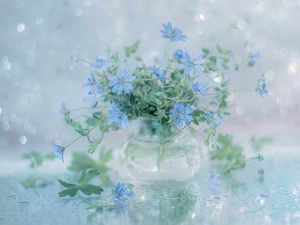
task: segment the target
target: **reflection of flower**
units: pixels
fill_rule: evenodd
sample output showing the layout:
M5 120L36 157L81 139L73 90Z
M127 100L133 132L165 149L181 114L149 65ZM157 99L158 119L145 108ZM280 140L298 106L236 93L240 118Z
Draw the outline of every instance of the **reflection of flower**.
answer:
M204 116L208 125L213 124L211 125L215 127L218 126L220 124L220 120L224 118L219 114L215 114L211 111L208 111Z
M184 103L180 102L176 102L175 104L175 108L170 110L171 113L170 116L171 119L175 120L175 126L179 127L177 128L182 128L183 126L183 121L188 125L190 125L191 122L194 118L190 115L189 114L193 112L193 109L189 106L191 106L190 104L184 105Z
M91 63L90 65L95 67L99 69L99 73L102 74L104 74L107 70L109 68L113 66L114 61L115 60L111 59L112 54L109 54L105 57L99 57L95 59L96 62L95 63Z
M116 214L121 214L126 212L126 211L129 207L129 202L127 201L118 201L120 202L116 202L115 206L115 210Z
M151 67L152 73L157 79L160 79L164 78L165 74L164 76L164 71L160 70L160 68L155 66L155 65Z
M221 182L219 180L220 175L218 174L216 170L211 170L209 171L211 175L210 176L206 181L205 183L206 183L208 189L217 195L219 195L219 186Z
M191 88L194 93L198 95L203 95L208 91L208 87L209 83L200 83L196 82L195 84L194 81L191 85Z
M70 112L66 107L66 103L62 103L62 104L61 108L60 113L64 115L65 120L68 121L70 120Z
M256 64L256 60L260 59L260 52L252 46L253 45L249 43L249 41L247 42L246 51L249 59L250 59L248 63L249 68L250 67L252 67Z
M266 91L266 86L264 76L264 74L262 74L261 79L260 77L257 81L257 86L256 91L260 96L260 97L264 99L264 95L266 96L268 93L267 89Z
M171 42L174 42L185 41L186 36L181 33L183 32L179 29L174 27L173 29L171 22L168 22L167 25L163 24L163 26L164 30L161 30L162 35L163 33L162 37L169 39L170 39Z
M132 72L127 72L126 69L122 68L118 68L116 76L108 76L109 83L108 86L113 87L112 90L112 92L117 93L119 96L123 91L128 94L134 89L134 88L132 84L130 82L136 79Z
M188 54L187 52L183 55L185 56L181 58L181 67L185 68L184 69L184 74L188 74L191 76L195 74L197 75L201 74L201 73L204 69L203 65L202 65L205 61L206 60L202 58L203 56L204 55L200 54L199 55L195 57L193 52L190 53L192 54Z
M64 152L65 148L56 144L55 142L51 141L50 144L52 145L52 149L55 151L55 155L60 157L61 161L64 162Z
M77 45L76 50L75 48L72 52L72 56L71 57L72 63L69 68L74 74L76 71L76 67L78 59L78 57L79 49L80 45Z
M253 47L253 45L248 42L246 49L246 50L248 57L249 58L256 59L256 60L260 59L260 52L256 49Z
M124 183L120 183L120 181L115 188L113 192L114 198L114 202L118 203L123 202L127 200L126 196L129 197L134 197L135 195L128 190L125 186Z
M129 124L128 116L123 112L118 109L117 107L113 107L112 109L108 111L109 114L107 118L108 118L108 123L110 126L113 122L114 123L120 128L125 129Z

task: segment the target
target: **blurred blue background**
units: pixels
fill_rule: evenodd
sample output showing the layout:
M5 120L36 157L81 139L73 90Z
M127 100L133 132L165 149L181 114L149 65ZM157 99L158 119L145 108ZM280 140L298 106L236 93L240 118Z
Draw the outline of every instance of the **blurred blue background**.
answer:
M300 128L300 102L299 98L300 82L300 70L299 41L300 37L299 24L300 0L293 0L197 0L154 0L150 1L136 0L60 0L56 1L46 0L41 1L35 0L0 0L0 150L28 149L43 146L42 151L51 151L48 142L53 140L60 144L66 144L77 135L62 122L63 118L59 111L62 102L66 102L71 109L85 106L82 86L90 71L88 64L78 63L75 75L69 70L72 50L80 44L80 55L90 60L103 55L105 46L110 45L113 51L123 51L123 46L131 45L136 39L140 40L140 48L137 54L150 63L162 55L168 40L161 38L162 23L170 21L188 37L186 42L174 43L171 51L182 47L200 54L203 47L210 48L218 42L221 46L235 50L240 48L248 37L260 52L262 57L253 68L237 73L232 81L236 87L246 87L256 85L256 80L264 73L269 94L265 102L255 93L234 93L235 106L231 108L232 116L223 121L221 130L234 133L240 130L266 133L272 130L291 131ZM128 131L107 136L107 142L114 138L113 144L124 139ZM229 24L236 21L239 29L229 30ZM244 50L239 55L246 57Z

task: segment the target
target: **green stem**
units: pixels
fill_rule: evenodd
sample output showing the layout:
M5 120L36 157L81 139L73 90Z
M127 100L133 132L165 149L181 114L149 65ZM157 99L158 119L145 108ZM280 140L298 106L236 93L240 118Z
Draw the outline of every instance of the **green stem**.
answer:
M74 140L70 143L67 145L63 147L66 148L71 145L79 139L83 137L84 136L80 136Z
M78 61L86 62L86 63L90 64L92 63L84 59L78 57Z
M190 129L194 131L200 135L204 138L205 138L205 136L193 128L189 126L188 126Z
M182 128L170 137L164 141L168 142L170 140L180 132L188 126L185 126Z

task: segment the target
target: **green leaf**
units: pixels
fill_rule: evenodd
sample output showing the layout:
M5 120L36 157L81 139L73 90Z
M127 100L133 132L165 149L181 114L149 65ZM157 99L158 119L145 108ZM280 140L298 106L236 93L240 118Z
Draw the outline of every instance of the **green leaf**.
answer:
M100 120L98 119L93 118L89 118L86 120L86 124L91 126L95 126L98 125L98 124Z
M198 126L199 124L198 120L194 119L192 122Z
M98 213L94 212L92 213L87 216L87 219L90 220L94 218L97 214Z
M239 65L237 64L234 65L234 69L235 71L239 70Z
M89 170L87 173L84 171L83 171L82 175L79 181L80 186L82 184L86 184L92 179L100 174L100 172L94 169Z
M209 55L210 53L209 49L203 48L202 49L202 53L203 51L204 55Z
M209 146L209 142L208 139L205 139L204 142L205 146Z
M21 181L20 180L20 184L24 186L26 188L34 187L36 183L37 179L38 178L34 175L32 176L31 176L25 180Z
M93 203L95 204L92 204L86 207L85 209L88 210L92 209L96 209L100 207L104 208L98 203Z
M204 129L204 133L209 134L210 134L210 129Z
M104 47L104 51L107 53L109 53L111 51L111 47L107 45Z
M74 171L80 171L92 168L94 167L95 161L87 156L88 155L84 153L80 153L74 152L73 155L73 159L69 168L69 170Z
M24 154L23 157L25 159L30 159L32 160L32 164L31 162L30 167L34 168L36 166L40 166L42 164L43 160L43 156L39 153L32 151L34 152L32 152L28 154ZM53 153L52 155L54 155Z
M254 149L257 150L257 151L262 149L263 145L264 145L271 142L272 141L271 138L267 137L255 138L257 137L252 137L251 139L251 143Z
M106 150L102 149L100 153L99 164L102 164L103 165L112 159L112 150Z
M49 160L54 160L56 158L55 154L51 153L49 154L48 154L44 157L47 158Z
M216 62L217 60L215 56L210 56L209 59L211 64L214 66L216 65Z
M79 188L78 186L74 186L74 187L69 188L58 193L59 195L59 197L70 196L70 197L74 197L79 189Z
M84 185L80 185L79 189L86 195L88 195L95 194L100 195L103 190L101 187L94 185L90 184L86 184Z
M264 170L263 169L259 169L258 172L258 174L263 175L264 174Z
M231 53L231 51L227 49L223 48L222 48L218 45L216 45L217 50L220 54L227 55Z
M139 42L138 39L135 43L128 47L124 47L126 57L129 58L131 54L136 52L139 46Z
M71 184L67 182L60 180L58 180L60 184L64 187L68 188L73 187L78 185L72 184Z
M101 119L103 115L103 113L101 112L95 112L92 114L94 118L99 119Z

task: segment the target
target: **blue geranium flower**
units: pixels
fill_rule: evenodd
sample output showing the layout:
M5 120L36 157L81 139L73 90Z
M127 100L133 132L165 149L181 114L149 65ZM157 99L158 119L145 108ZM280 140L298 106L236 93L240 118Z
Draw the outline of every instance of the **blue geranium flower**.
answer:
M89 106L94 107L92 108L96 107L97 103L97 94L101 94L100 95L104 93L104 89L102 85L89 85L87 89L87 93L88 97L84 98L83 101L87 102Z
M65 120L68 121L70 120L70 112L66 107L66 103L63 102L61 106L61 108L60 113L64 115Z
M77 62L79 58L78 57L79 49L80 45L76 45L78 46L72 51L72 55L71 57L72 63L69 68L74 74L76 72L76 68Z
M171 22L168 22L166 26L166 24L163 24L163 26L164 30L161 30L162 36L164 38L170 39L171 42L174 42L185 41L186 36L181 33L183 32L179 29L174 27L173 29Z
M198 95L203 95L208 91L208 87L209 83L208 82L206 83L200 83L196 82L195 84L194 81L191 85L191 88L194 93Z
M113 87L112 90L112 92L117 93L119 96L123 91L128 94L134 89L133 84L129 83L136 79L132 72L127 72L126 69L122 68L118 68L116 76L108 76L109 83L108 86Z
M129 124L128 116L123 112L118 109L119 108L114 107L110 110L108 110L109 115L108 116L108 123L110 126L113 122L114 123L120 128L125 129Z
M105 57L99 57L95 59L96 62L95 63L91 63L90 65L95 67L99 69L99 73L102 74L104 74L107 70L109 68L113 66L114 65L114 61L115 60L111 59L112 54L109 54Z
M171 119L175 120L175 126L179 127L177 128L182 128L183 126L183 121L188 125L190 125L191 122L194 118L190 115L189 114L193 112L193 109L189 106L192 106L189 104L185 105L184 103L180 102L176 102L175 104L175 108L170 110L171 113L170 116Z
M184 57L182 57L180 61L181 61L181 67L185 68L184 69L184 74L188 74L191 76L195 74L199 75L200 74L201 74L204 69L205 68L201 65L205 62L205 59L201 58L204 56L201 54L200 54L196 57L195 57L193 52L190 53L192 54L188 54L187 51L184 55Z
M214 193L218 196L219 194L220 183L221 183L219 180L220 175L219 174L216 170L211 170L209 171L211 175L210 176L206 181L205 184L206 182L207 187L210 191Z
M55 151L55 155L59 157L62 162L64 162L64 154L65 148L56 144L55 142L51 141L52 142L48 142L52 145L52 149Z
M93 72L90 72L89 77L87 78L83 87L89 86L92 85L96 85L96 83L95 76Z
M215 114L211 111L208 111L204 116L208 125L213 124L211 125L215 127L218 126L220 124L220 120L224 118L219 114Z
M261 79L260 77L257 81L257 86L256 91L260 96L261 98L265 99L264 96L266 96L268 93L267 89L266 91L266 86L265 81L264 74L262 74Z
M125 186L124 183L121 183L119 182L113 191L114 201L114 202L119 203L126 201L128 199L125 197L134 197L135 195L128 190Z
M162 79L166 76L165 75L163 70L160 70L160 68L155 66L155 65L151 67L152 73L157 79Z
M185 51L180 49L179 49L175 51L173 55L173 58L178 61L179 61L184 57Z

